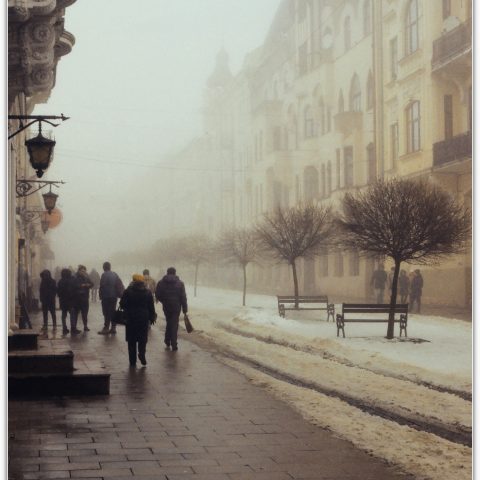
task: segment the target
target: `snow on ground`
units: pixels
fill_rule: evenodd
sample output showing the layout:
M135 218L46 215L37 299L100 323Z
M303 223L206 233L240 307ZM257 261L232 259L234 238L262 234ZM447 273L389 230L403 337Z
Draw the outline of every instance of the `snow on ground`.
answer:
M425 383L471 393L472 335L470 323L459 320L421 315L409 315L408 340L396 338L392 341L385 340L386 324L345 324L346 338L337 338L335 322L326 322L326 312L287 312L287 319L278 317L276 297L266 295L247 295L247 307L241 307L241 292L200 287L196 299L188 287L190 316L198 334L202 335L240 357L314 386L321 391L332 391L408 418L417 418L465 431L471 428L471 403L457 395L425 388ZM309 389L278 380L242 362L224 360L229 364L300 411L306 418L375 455L397 465L418 478L441 480L455 478L461 480L471 478L471 449L425 432L365 413L354 405ZM336 304L336 312L342 307Z

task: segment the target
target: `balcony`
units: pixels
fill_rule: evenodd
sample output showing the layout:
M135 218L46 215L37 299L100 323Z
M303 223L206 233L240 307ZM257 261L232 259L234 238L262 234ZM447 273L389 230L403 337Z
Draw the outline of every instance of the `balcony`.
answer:
M471 22L466 22L461 24L452 30L444 34L433 42L432 69L432 73L444 69L445 67L460 66L471 68L472 33Z
M438 167L443 166L452 162L463 160L472 156L472 144L471 131L434 144L433 145L433 166Z
M334 121L335 129L340 132L347 136L351 134L355 130L362 129L362 123L363 113L356 111L346 111L336 114L334 117Z

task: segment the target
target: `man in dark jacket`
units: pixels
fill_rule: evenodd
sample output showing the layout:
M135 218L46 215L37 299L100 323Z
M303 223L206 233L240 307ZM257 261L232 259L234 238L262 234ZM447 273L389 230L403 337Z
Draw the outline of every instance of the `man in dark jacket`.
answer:
M121 297L124 291L124 286L119 276L115 272L111 271L111 266L110 262L104 262L103 267L104 272L100 278L99 297L101 301L102 311L104 318L104 326L102 330L97 333L105 335L109 333L116 334L116 325L112 320L114 314L117 306L117 298Z
M42 305L43 321L43 325L42 330L47 330L48 320L49 311L52 317L53 330L56 330L56 321L55 302L57 291L56 282L51 276L51 272L48 270L44 270L40 273L41 281L39 291L40 300Z
M68 313L70 316L70 324L72 328L72 317L73 295L73 279L71 271L67 268L61 269L61 277L57 285L57 293L59 298L59 302L61 311L61 315L63 331L64 335L69 333L69 329L67 328L66 319Z
M185 316L188 310L187 300L184 283L179 278L176 274L176 268L169 267L165 276L158 282L155 293L157 300L162 303L164 313L166 318L165 343L168 350L171 346L173 351L178 350L177 340L179 317L182 310Z
M417 313L420 313L421 304L421 300L423 285L423 278L421 274L419 269L416 269L412 278L410 288L410 307L413 313L413 306L416 301L417 305Z
M71 334L77 334L81 332L77 328L78 313L81 313L83 324L83 328L85 332L89 331L88 324L89 299L90 295L90 290L93 285L87 273L86 267L80 264L73 280L73 304L71 320Z
M377 304L383 304L384 292L387 280L387 273L385 272L384 265L380 264L377 269L373 273L371 281L371 285L373 286L375 293Z

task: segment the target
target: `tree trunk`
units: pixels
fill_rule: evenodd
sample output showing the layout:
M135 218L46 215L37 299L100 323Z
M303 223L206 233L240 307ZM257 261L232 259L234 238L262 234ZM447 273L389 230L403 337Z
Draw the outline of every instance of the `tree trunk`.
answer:
M245 306L246 300L246 294L247 278L246 265L243 265L243 301L242 305Z
M387 334L386 339L394 339L394 325L396 301L398 280L401 262L399 260L395 260L395 268L392 283L389 318L388 323Z
M198 273L199 265L197 262L195 265L195 269L194 286L194 297L198 296L197 295L197 285Z
M293 276L294 286L295 306L295 308L298 308L299 304L298 303L298 294L299 296L298 287L298 281L296 267L295 261L294 259L291 263Z

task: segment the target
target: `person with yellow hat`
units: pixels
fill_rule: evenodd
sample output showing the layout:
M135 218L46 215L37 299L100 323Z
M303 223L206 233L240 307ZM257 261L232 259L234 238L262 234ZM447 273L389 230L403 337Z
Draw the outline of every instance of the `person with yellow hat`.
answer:
M146 346L148 338L148 333L149 325L155 323L156 317L153 298L152 294L146 286L144 280L144 276L139 274L133 274L132 281L123 294L120 300L120 306L125 312L127 317L126 332L126 340L128 344L129 361L130 367L136 367L137 351L138 344L138 358L143 366L147 365L146 356Z

